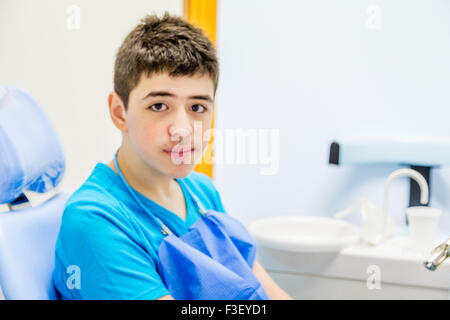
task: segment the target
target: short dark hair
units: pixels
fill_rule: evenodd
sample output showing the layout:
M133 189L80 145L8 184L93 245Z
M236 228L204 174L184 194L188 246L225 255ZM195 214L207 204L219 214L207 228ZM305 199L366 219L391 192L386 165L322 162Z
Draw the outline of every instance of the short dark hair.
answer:
M114 69L114 90L121 97L127 111L129 95L132 89L137 86L141 76L144 72L148 76L166 71L170 76L179 76L201 74L209 74L214 84L214 92L217 88L219 72L218 60L214 46L202 30L192 25L181 17L171 15L167 12L160 18L156 15L147 15L141 21L128 35L117 52Z

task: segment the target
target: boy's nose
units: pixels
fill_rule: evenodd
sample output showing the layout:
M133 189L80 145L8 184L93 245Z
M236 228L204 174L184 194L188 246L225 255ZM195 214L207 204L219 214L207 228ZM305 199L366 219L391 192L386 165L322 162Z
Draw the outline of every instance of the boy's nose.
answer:
M182 112L180 112L174 120L169 126L168 128L169 134L170 137L174 139L178 139L190 136L192 133L192 127L191 122L187 115Z

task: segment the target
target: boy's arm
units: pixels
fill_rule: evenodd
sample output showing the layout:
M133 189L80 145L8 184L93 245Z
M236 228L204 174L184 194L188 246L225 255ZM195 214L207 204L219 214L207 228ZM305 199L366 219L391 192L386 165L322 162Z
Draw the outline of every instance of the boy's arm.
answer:
M155 300L174 300L174 298L170 295L166 295L164 296L163 296Z
M259 263L256 259L253 266L253 271L255 275L260 282L271 299L276 300L293 300L293 298L288 295L283 289L279 287L265 270Z

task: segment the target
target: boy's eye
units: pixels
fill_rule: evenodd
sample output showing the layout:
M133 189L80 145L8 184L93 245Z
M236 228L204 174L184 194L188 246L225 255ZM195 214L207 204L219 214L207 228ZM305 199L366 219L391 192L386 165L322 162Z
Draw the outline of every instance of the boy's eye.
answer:
M153 105L149 108L154 111L159 112L163 111L167 109L167 106L165 104L161 103L158 103Z
M201 105L197 104L192 106L192 110L197 113L201 113L205 111L207 109Z

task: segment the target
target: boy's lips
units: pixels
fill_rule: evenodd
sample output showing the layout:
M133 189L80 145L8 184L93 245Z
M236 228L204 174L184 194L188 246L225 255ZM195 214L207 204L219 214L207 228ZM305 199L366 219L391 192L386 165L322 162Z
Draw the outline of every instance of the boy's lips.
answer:
M169 154L174 153L178 154L183 153L193 152L194 150L194 148L183 148L176 147L169 149L165 149L163 150L164 152Z
M191 158L194 154L194 152L195 148L185 148L175 147L171 149L166 149L162 150L168 155L172 162L176 161L175 162L176 165L180 164L179 161L181 161L185 164L190 164L192 160ZM189 162L187 163L184 161L188 160Z

